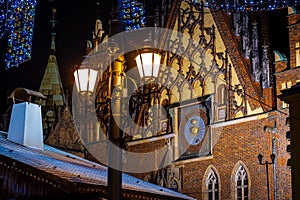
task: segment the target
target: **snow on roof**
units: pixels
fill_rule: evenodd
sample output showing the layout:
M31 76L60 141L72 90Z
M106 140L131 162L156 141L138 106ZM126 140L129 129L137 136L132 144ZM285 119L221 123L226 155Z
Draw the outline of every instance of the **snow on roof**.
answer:
M10 141L6 139L6 135L1 132L0 135L0 155L1 155L19 162L37 169L46 173L62 179L67 180L67 182L83 184L89 185L94 187L97 186L107 186L107 167L60 150L47 145L44 146L44 150L24 146ZM152 194L175 198L176 199L193 199L193 198L157 185L153 184L123 173L122 176L122 189L132 190L132 191Z

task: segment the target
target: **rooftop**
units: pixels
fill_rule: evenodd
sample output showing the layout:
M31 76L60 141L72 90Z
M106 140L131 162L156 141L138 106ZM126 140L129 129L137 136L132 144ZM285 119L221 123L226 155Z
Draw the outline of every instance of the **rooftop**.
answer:
M94 162L89 161L74 155L57 149L47 145L44 146L44 150L35 148L27 147L8 140L6 133L0 131L0 165L9 166L19 172L35 178L38 180L43 180L53 186L70 192L75 191L83 193L92 192L98 192L106 195L107 179L107 167ZM122 182L122 196L128 199L141 199L145 197L151 197L148 199L194 199L190 197L179 193L150 183L123 173Z

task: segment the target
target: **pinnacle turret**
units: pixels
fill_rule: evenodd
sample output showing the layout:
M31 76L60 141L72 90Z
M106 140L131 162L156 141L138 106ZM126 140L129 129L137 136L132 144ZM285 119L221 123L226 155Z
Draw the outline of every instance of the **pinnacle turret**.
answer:
M47 66L45 70L39 91L47 97L47 99L42 101L42 106L43 126L46 137L50 132L53 127L61 109L66 103L63 87L60 76L59 69L57 62L57 59L55 54L55 38L56 34L55 30L55 26L57 22L55 16L57 10L53 7L52 12L53 15L50 21L51 27L51 41L50 54L48 60Z
M54 53L56 51L55 46L55 42L56 32L55 30L57 21L55 17L56 11L58 11L54 8L52 8L52 19L50 20L51 28L51 48L50 46L51 53Z

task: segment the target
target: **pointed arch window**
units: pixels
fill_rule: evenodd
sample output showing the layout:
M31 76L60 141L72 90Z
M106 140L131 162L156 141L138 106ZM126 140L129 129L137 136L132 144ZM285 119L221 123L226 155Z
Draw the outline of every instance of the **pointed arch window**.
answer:
M248 200L249 198L249 183L247 171L245 169L242 165L240 165L236 173L235 178L235 199L238 200Z
M179 188L178 181L174 179L171 185L171 189L176 190L174 191L178 191Z
M204 191L205 193L205 198L203 199L212 200L219 200L219 179L214 169L210 168L208 172L206 174L205 187L206 187Z
M226 101L225 85L226 84L222 84L218 86L217 93L218 97L217 95L218 104L221 105L225 105Z

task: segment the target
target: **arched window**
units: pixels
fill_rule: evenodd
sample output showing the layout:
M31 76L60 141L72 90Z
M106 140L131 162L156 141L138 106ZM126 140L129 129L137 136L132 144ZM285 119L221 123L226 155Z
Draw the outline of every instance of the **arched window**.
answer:
M175 179L174 179L171 184L169 189L174 190L172 191L177 191L178 193L179 189L179 185L177 180Z
M217 95L218 104L220 105L224 105L226 101L225 86L225 84L221 84L220 86L219 84L217 91L218 91L217 93L218 97Z
M237 200L248 200L249 198L249 190L250 186L249 181L249 176L247 171L245 167L241 164L239 164L239 165L235 167L233 181L232 186L233 184L234 190L234 199Z
M219 177L214 167L210 166L206 172L204 176L203 194L203 199L210 200L219 200L220 198L220 190Z

